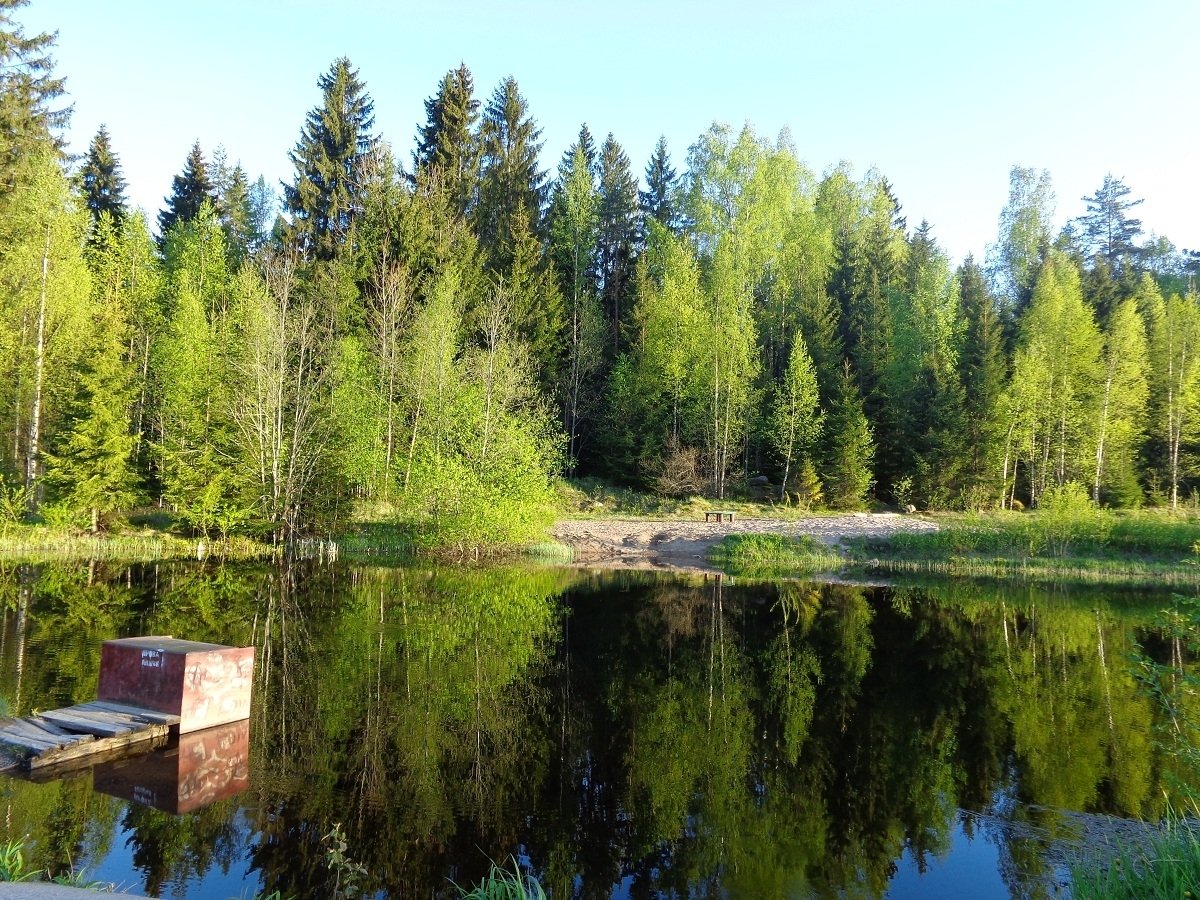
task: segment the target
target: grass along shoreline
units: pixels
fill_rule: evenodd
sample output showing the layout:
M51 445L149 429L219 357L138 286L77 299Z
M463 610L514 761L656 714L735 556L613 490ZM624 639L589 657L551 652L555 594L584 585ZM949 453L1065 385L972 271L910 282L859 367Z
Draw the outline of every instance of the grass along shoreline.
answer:
M713 549L709 560L732 574L765 577L800 576L829 572L858 575L912 574L1060 583L1099 583L1128 586L1200 587L1200 522L1194 516L1157 511L1122 513L1096 509L1071 498L1067 509L1051 507L1034 513L947 514L935 517L939 531L895 533L886 539L862 538L847 541L839 548L826 547L811 539L769 535L731 535Z

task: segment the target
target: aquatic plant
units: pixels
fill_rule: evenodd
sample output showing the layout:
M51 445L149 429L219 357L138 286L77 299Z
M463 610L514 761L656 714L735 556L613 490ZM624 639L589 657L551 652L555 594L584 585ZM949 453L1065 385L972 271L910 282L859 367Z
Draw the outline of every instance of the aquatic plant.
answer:
M515 858L510 857L511 871L492 862L488 874L477 886L469 890L456 885L460 893L461 900L546 900L546 895L542 887L534 876L522 873L520 866Z

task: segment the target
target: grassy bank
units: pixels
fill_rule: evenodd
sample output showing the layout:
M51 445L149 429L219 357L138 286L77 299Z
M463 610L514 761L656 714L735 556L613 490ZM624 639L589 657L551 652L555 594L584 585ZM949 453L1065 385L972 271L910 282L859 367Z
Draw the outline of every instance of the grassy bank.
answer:
M1200 585L1200 559L1196 556L1200 537L1200 522L1191 516L1157 511L1122 513L1085 507L1067 511L1051 509L1034 513L1003 512L939 517L940 531L896 534L885 541L856 541L849 548L850 559L855 566L871 572L934 574L981 578L1188 587Z
M789 537L780 535L746 533L728 535L710 551L709 560L731 574L749 577L766 578L788 575L806 575L839 571L846 566L846 558L830 547L808 536Z
M197 559L211 556L234 559L249 559L270 556L273 552L272 546L247 538L207 539L187 538L167 532L147 531L89 534L68 529L43 526L8 525L0 533L0 559L25 562L41 562L83 560L116 560L136 562L169 559Z
M946 576L1015 581L1190 588L1200 587L1200 521L1195 516L1153 511L1122 513L1087 508L1068 512L1050 510L1034 513L947 514L935 517L941 530L926 532L899 532L886 539L861 539L848 542L844 549L835 550L806 537L767 535L732 535L714 549L709 559L731 573L764 577L801 576L833 570L859 576L885 574Z

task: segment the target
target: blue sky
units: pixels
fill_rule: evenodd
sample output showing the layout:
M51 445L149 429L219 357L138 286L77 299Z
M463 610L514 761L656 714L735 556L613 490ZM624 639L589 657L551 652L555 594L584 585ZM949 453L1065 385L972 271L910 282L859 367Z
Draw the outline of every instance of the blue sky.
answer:
M287 153L296 142L306 112L321 100L315 81L338 55L350 56L375 102L377 128L407 163L424 104L445 72L463 61L472 69L481 101L511 72L544 133L543 167L551 171L584 120L598 138L612 130L641 174L659 134L665 134L677 169L684 170L687 147L714 121L751 125L769 137L789 126L802 159L818 174L844 159L860 173L873 165L891 180L911 225L928 217L940 242L956 259L993 241L1012 164L1049 169L1054 180L1060 222L1083 211L1082 195L1093 193L1110 171L1146 201L1137 211L1145 226L1184 247L1200 248L1200 72L1192 48L1200 28L1200 3L1188 0L1007 2L721 2L570 2L315 2L128 0L37 0L16 14L28 32L58 29L57 65L75 105L70 146L81 153L101 122L107 124L135 203L155 213L196 138L208 154L219 144L254 177L291 179Z

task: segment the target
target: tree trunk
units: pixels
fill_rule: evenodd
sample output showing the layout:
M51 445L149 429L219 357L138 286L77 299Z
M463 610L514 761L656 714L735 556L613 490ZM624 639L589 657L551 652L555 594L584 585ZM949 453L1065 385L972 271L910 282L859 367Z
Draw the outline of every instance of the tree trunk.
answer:
M37 475L41 417L42 398L44 382L47 290L51 232L49 223L47 222L44 251L42 261L35 358L34 394L30 420L26 464L26 470L27 510L30 516L36 515L38 507Z

